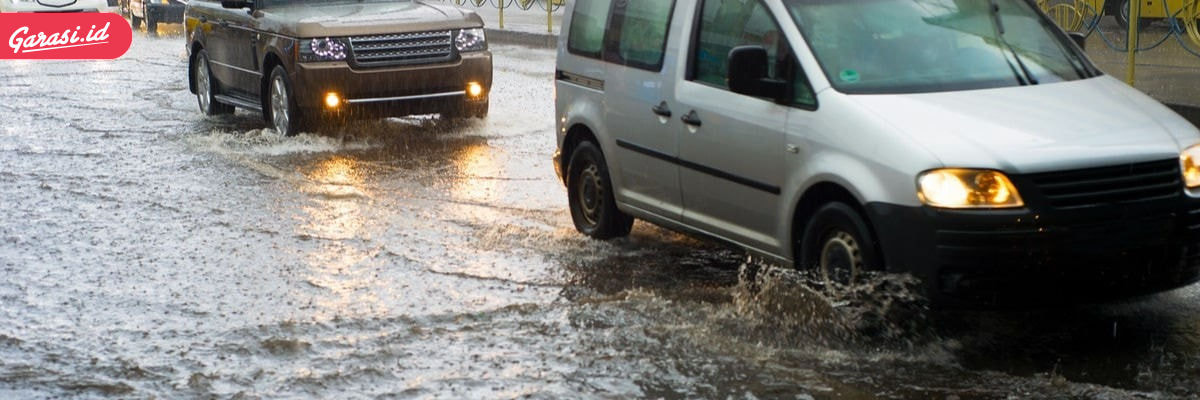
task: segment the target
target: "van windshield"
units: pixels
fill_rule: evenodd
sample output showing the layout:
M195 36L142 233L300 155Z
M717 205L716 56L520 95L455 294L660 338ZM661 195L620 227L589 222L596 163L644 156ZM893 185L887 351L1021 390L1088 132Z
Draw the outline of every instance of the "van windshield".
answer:
M833 86L841 92L856 94L933 92L990 88L1077 80L1099 75L1099 71L1069 43L1065 36L1025 0L785 0L790 13L803 33Z

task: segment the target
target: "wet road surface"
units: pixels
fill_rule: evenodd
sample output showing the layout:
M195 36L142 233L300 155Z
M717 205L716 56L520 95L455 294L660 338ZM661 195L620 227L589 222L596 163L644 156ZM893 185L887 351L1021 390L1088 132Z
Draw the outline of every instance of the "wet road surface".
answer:
M722 398L868 399L883 398L1193 398L1200 395L1200 287L1115 304L1032 311L927 311L905 302L902 288L827 300L797 285L791 271L770 268L752 284L738 280L743 253L639 223L630 238L608 242L588 241L572 229L562 186L556 180L548 157L553 150L552 51L495 45L496 75L491 116L485 121L450 123L431 117L352 123L286 139L263 129L260 116L248 113L213 119L202 118L185 82L186 58L180 36L137 37L130 53L115 62L0 62L0 388L0 398Z

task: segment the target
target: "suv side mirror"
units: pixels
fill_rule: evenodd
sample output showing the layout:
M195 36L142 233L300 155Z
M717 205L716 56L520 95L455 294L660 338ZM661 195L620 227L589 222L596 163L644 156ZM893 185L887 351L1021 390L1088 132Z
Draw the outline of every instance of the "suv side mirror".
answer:
M223 8L234 9L253 8L254 2L251 0L222 0L221 4Z
M729 54L727 74L727 84L733 92L746 95L776 99L782 98L786 92L787 83L780 80L772 79L767 76L769 59L767 51L763 46L739 46L732 49Z
M1075 43L1081 49L1086 50L1086 43L1087 37L1085 34L1078 32L1069 32L1068 35Z

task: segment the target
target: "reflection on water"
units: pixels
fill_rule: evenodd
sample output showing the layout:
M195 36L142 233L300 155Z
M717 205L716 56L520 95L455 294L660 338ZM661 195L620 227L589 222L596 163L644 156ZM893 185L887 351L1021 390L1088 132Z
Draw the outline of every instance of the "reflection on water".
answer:
M495 200L500 181L489 177L504 175L504 167L495 159L494 150L485 143L472 143L454 153L453 163L458 172L451 185L451 195L453 199L474 204L487 204Z
M296 226L296 236L301 239L316 242L303 257L308 266L306 282L324 293L311 301L317 310L317 318L324 319L335 316L354 315L386 315L387 310L380 298L373 278L376 271L362 262L374 256L369 248L364 248L358 243L370 238L363 209L369 205L364 183L363 168L357 159L341 154L321 160L301 171L306 179L304 191L313 195L300 207L304 211L297 216L302 219Z

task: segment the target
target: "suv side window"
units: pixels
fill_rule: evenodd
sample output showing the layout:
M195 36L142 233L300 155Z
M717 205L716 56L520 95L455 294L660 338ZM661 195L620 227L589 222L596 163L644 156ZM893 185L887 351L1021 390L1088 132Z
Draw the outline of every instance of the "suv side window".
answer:
M789 82L792 87L792 106L813 107L817 104L810 84L795 60L778 24L769 11L759 0L704 0L694 41L689 80L728 90L726 82L729 52L735 47L747 45L763 46L768 52L768 77Z
M604 47L605 29L607 25L610 7L613 0L578 0L572 15L570 30L568 34L568 51L574 54L594 58L600 58Z
M608 40L610 51L606 52L607 61L653 71L661 70L674 1L660 0L617 0L612 12L612 20L608 30L611 36Z

